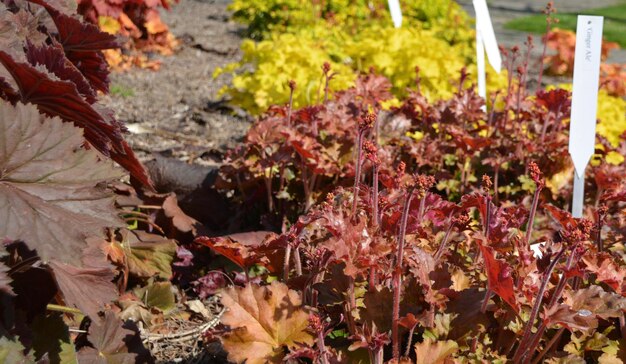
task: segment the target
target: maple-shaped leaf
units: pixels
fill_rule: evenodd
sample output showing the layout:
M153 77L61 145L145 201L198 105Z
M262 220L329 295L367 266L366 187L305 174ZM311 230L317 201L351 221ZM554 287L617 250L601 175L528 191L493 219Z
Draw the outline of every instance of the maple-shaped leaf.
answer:
M80 95L75 84L69 81L54 79L44 72L27 63L17 62L8 54L0 50L0 62L12 76L19 89L15 92L20 95L20 102L35 104L40 111L50 117L58 116L64 121L73 123L84 129L84 138L103 154L109 156L131 173L131 175L147 186L152 186L145 170L127 143L123 140L122 133L123 127L106 110L97 110Z
M195 238L194 242L209 247L225 257L240 267L244 270L255 264L262 263L267 263L267 259L255 253L254 248L243 244L236 240L236 236L211 237L202 236Z
M450 340L444 341L433 341L427 337L423 342L414 344L414 347L417 359L416 364L441 364L459 349L458 344L454 341Z
M488 286L490 290L494 292L506 302L517 312L519 308L515 292L513 278L511 274L512 270L510 266L504 261L495 258L493 252L492 248L484 246L480 243L478 244L485 262L485 269L487 270Z
M79 363L108 364L153 363L153 361L148 351L144 348L136 326L129 321L123 323L113 311L106 311L103 319L94 319L90 325L87 339L91 345L81 348L78 353Z
M73 307L77 308L86 315L92 318L97 317L99 311L103 309L105 305L117 298L118 292L113 282L115 275L111 268L104 267L92 267L80 268L65 264L53 260L48 263L52 270L60 291L67 305Z
M622 297L621 295L604 291L600 286L592 285L590 287L573 291L566 291L564 294L564 303L568 305L574 310L580 313L592 315L605 319L616 317L620 317L626 308L626 298Z
M164 279L170 279L172 275L172 270L171 265L174 259L176 252L176 244L174 241L155 234L151 234L143 231L132 231L124 230L122 233L122 242L113 242L117 247L122 249L126 259L130 273L137 277L144 278L149 278L154 276L158 276Z
M542 314L544 320L552 325L557 324L562 326L571 331L575 330L584 331L590 331L598 327L598 321L594 315L588 310L575 310L565 304L557 304L546 310Z
M238 363L256 364L269 363L281 363L285 353L284 348L292 349L297 348L299 344L312 345L315 339L307 330L309 323L309 310L302 305L302 300L299 293L288 288L285 284L275 281L270 286L260 286L248 283L245 287L230 287L221 292L221 302L227 310L222 317L222 323L230 327L231 331L221 337L221 341L228 354L228 360Z
M595 280L606 284L618 293L622 293L623 288L622 287L626 278L626 270L616 264L611 255L604 253L599 253L595 254L587 254L582 257L582 260L585 265L585 270L596 275Z
M81 130L56 118L50 119L43 117L34 106L18 104L14 107L4 102L0 102L0 219L0 238L24 241L30 248L35 249L44 262L53 259L80 267L83 250L86 246L84 239L88 236L102 235L105 227L122 226L113 204L113 196L104 187L102 183L121 176L110 163L101 161L97 152L82 148L83 140Z

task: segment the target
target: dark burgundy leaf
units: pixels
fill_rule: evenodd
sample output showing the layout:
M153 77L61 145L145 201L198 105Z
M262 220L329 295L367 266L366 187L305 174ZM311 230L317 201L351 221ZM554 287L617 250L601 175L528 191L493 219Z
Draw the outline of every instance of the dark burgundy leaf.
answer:
M61 80L65 81L69 81L75 84L78 91L90 104L95 103L97 94L83 75L66 57L64 52L60 45L56 44L52 46L44 45L38 47L27 41L26 52L27 60L33 65L44 65L48 71L53 74Z
M90 82L93 88L104 92L108 92L108 70L106 62L100 51L106 49L119 48L115 36L102 31L95 25L83 22L77 18L61 13L52 6L43 0L28 0L44 7L52 17L58 32L58 39L65 51L68 59L77 67Z
M18 86L22 102L35 104L41 112L51 117L58 116L66 122L71 122L84 129L85 139L103 154L110 156L127 170L144 185L152 186L147 174L130 148L123 139L121 125L113 119L106 118L83 99L72 82L52 79L47 75L28 64L17 62L5 52L0 51L0 61L12 75Z
M515 295L515 291L512 274L511 276L512 268L505 262L495 258L491 248L486 247L479 243L478 245L485 261L485 267L487 271L488 283L489 289L493 291L512 307L517 312L519 308Z

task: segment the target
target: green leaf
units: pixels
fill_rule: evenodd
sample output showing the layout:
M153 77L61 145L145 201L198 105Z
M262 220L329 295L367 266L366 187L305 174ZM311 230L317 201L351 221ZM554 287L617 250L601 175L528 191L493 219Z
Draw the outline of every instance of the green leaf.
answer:
M148 308L155 307L166 313L170 311L176 307L175 297L172 290L172 286L170 282L158 282L138 289L134 292Z
M33 322L32 326L33 334L33 347L36 357L40 358L46 353L51 363L57 363L70 364L77 363L75 348L73 343L70 338L68 328L62 319L61 315L57 313L53 313L45 316L37 316Z
M24 348L19 342L13 341L5 337L0 337L0 363L7 364L16 364L31 363L35 363L34 359L30 356L26 356L23 352Z

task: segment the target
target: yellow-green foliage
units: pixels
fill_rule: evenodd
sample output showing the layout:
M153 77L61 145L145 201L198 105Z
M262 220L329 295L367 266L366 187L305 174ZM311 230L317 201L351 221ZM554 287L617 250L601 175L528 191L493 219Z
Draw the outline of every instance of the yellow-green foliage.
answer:
M265 38L254 45L249 41L245 41L242 48L244 54L241 62L217 70L215 74L230 73L233 77L232 86L225 87L221 92L230 96L233 103L254 114L265 111L269 105L286 103L289 97L288 82L291 78L298 83L294 105L301 106L316 102L321 80L321 65L328 60L338 75L331 83L331 90L347 89L356 77L353 71L367 72L371 66L391 80L397 97L403 96L407 88L415 85L415 67L419 65L422 82L421 89L431 100L450 97L458 86L452 81L458 78L461 67L467 66L473 81L476 74L475 64L474 33L470 26L468 15L452 0L403 2L404 22L402 29L393 28L385 1L372 2L363 0L325 0L323 9L314 1L301 2L290 0L235 0L231 6L237 19L253 27L258 38ZM491 89L504 86L506 77L494 74L489 67L488 81Z
M232 86L224 88L222 92L227 92L232 99L232 103L241 107L253 114L258 114L266 111L268 107L274 104L284 104L288 102L290 91L288 85L289 80L296 80L297 87L294 97L294 108L317 103L319 94L323 98L324 81L322 77L322 65L328 61L336 75L330 83L330 90L341 90L349 88L353 83L356 76L349 66L330 60L323 44L309 39L299 39L291 34L275 35L273 39L256 43L250 40L245 40L242 45L243 58L240 63L230 65L230 69L219 70L214 74L219 76L219 72L229 72L235 69L242 68L233 74ZM244 71L246 63L255 65L255 71Z
M626 132L626 101L622 98L609 95L607 91L600 88L598 96L598 106L597 115L598 123L596 129L597 133L605 138L610 142L612 146L617 147L620 142L620 136ZM572 91L572 84L562 84L558 87Z
M599 93L598 104L598 116L599 122L597 126L597 132L606 138L613 146L617 146L620 140L620 136L626 131L626 102L623 98L611 96L604 90L601 89Z
M394 95L403 96L407 88L414 88L416 75L415 70L416 66L420 67L421 87L422 92L431 100L450 98L459 86L454 81L459 79L460 71L465 65L470 75L470 81L474 83L477 72L476 65L471 63L475 56L475 49L467 42L456 43L452 45L438 36L437 29L423 29L418 27L397 29L372 27L367 29L357 38L348 40L345 45L345 51L352 61L353 68L365 73L370 67L374 67L378 72L389 78L394 87ZM499 89L505 86L506 79L488 67L489 90Z

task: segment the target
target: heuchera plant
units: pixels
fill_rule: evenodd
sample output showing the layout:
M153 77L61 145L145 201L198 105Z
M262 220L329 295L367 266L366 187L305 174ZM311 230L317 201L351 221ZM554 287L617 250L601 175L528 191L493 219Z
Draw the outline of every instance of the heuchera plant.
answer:
M232 361L256 363L300 360L318 362L460 362L489 361L523 363L550 360L614 360L624 334L624 277L623 242L625 230L626 187L620 177L626 173L624 166L607 164L604 155L624 152L624 141L615 149L604 138L588 174L586 219L573 219L568 212L572 167L566 150L571 94L560 88L530 93L526 88L531 40L524 51L516 47L503 51L510 77L507 90L491 95L488 114L483 111L484 102L474 91L463 87L467 74L462 72L454 98L432 103L420 92L419 69L415 87L401 105L385 112L380 105L389 96L390 82L372 73L361 77L352 89L336 93L329 102L295 111L288 105L273 108L253 125L242 146L232 151L222 171L222 188L233 191L245 210L245 219L235 218L238 224L249 224L255 216L263 227L277 232L257 234L256 239L233 236L196 238L196 242L211 248L237 265L243 275L236 287L220 291L223 303L230 313L219 336Z

